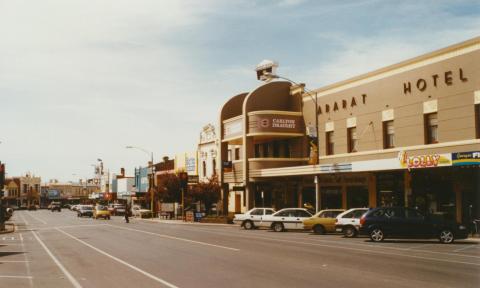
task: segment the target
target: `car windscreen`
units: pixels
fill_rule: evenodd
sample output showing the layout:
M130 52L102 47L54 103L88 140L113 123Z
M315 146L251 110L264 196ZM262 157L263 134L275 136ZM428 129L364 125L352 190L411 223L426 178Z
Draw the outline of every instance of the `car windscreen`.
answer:
M109 209L105 206L97 206L96 209L97 210L103 211L107 211Z
M79 208L82 210L89 211L93 210L93 208L88 206L83 207Z

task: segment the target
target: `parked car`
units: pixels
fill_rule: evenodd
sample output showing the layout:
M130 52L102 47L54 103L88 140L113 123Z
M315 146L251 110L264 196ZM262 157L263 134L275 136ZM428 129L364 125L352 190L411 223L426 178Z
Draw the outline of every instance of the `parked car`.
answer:
M94 219L103 218L109 220L111 216L110 212L106 206L102 205L96 205L93 210L93 217Z
M332 233L330 232L335 232L335 221L337 216L341 213L345 211L344 209L326 209L320 211L311 217L303 221L303 229L307 230L311 230L317 234L324 234L327 232Z
M77 210L77 216L80 217L88 216L89 217L93 217L93 206L89 205L78 205Z
M287 230L303 229L303 220L307 219L313 215L306 209L302 208L285 208L273 214L263 216L261 221L256 224L259 227L271 228L276 232L281 232Z
M50 206L50 210L53 212L56 211L61 212L61 206L60 202L53 202L48 206Z
M5 210L4 220L7 221L13 216L14 209L10 207L7 207Z
M38 206L37 208L37 205L29 205L28 208L28 210L32 211L33 209L33 211L37 210Z
M77 204L76 205L72 205L70 208L70 210L75 211L79 210L77 209L82 205Z
M234 224L240 224L243 228L248 230L251 229L255 229L257 226L259 222L261 222L264 216L273 214L276 211L272 208L254 208L250 210L243 214L235 214L234 218L233 220Z
M352 208L340 214L336 217L336 221L335 228L336 232L340 232L344 234L344 236L348 238L355 237L358 235L358 231L360 226L360 219L362 215L366 213L370 209L366 208Z
M114 204L114 215L120 215L120 216L125 214L126 210L126 209L125 205L121 204Z
M143 209L139 206L137 205L133 205L131 209L132 215L135 217L146 218L150 217L151 213L151 211L147 209Z
M360 220L360 234L368 235L373 242L379 242L388 237L395 238L438 238L441 243L453 243L455 239L464 239L468 237L468 231L467 227L434 215L425 215L413 208L395 207L381 207L372 209L365 213Z

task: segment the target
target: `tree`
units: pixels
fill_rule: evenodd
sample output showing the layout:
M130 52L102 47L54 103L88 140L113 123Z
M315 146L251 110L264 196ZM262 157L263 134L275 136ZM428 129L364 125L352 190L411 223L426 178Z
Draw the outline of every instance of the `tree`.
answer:
M176 174L172 173L167 173L161 175L158 180L157 191L159 199L163 202L181 202L181 198L180 179Z
M193 201L199 201L205 204L206 211L210 211L212 204L217 203L220 198L221 192L221 187L218 180L217 176L213 175L207 182L203 182L199 183L191 188L189 194Z

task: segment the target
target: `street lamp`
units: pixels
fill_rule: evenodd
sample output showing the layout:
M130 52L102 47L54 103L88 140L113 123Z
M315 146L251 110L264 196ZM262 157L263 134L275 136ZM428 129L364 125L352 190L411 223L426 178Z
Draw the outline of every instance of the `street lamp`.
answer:
M317 138L316 144L317 154L314 153L315 158L313 162L313 166L314 165L318 164L319 156L320 139L319 136L319 127L317 111L318 111L318 93L309 89L305 88L305 84L301 84L294 81L288 78L270 72L264 71L263 76L265 81L269 81L273 79L280 79L285 80L293 84L303 87L303 88L307 95L311 98L314 103L315 133L311 133ZM316 175L314 180L316 189L315 202L316 212L320 211L318 206L319 192L319 182L318 175Z
M151 202L150 208L151 206L151 214L153 219L154 213L154 193L153 188L154 174L153 163L154 165L153 158L153 152L151 152L141 147L133 146L127 146L124 148L129 149L136 149L142 151L147 154L150 158L151 164L150 163L151 171L151 177L149 185L150 194Z

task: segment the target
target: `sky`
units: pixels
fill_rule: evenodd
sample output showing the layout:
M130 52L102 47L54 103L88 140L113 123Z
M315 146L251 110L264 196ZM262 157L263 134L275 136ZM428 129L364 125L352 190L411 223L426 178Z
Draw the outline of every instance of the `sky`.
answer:
M209 123L217 125L220 108L232 96L252 90L259 86L254 70L256 65L266 58L279 62L278 74L315 89L463 41L480 35L480 6L478 1L367 1L278 0L241 1L97 0L0 0L0 160L7 165L7 177L29 173L42 177L42 183L52 179L67 181L93 176L93 165L100 157L108 170L118 173L122 166L131 175L135 167L146 164L149 158L148 153L124 147L128 145L141 147L152 152L155 160L196 149L202 127Z

